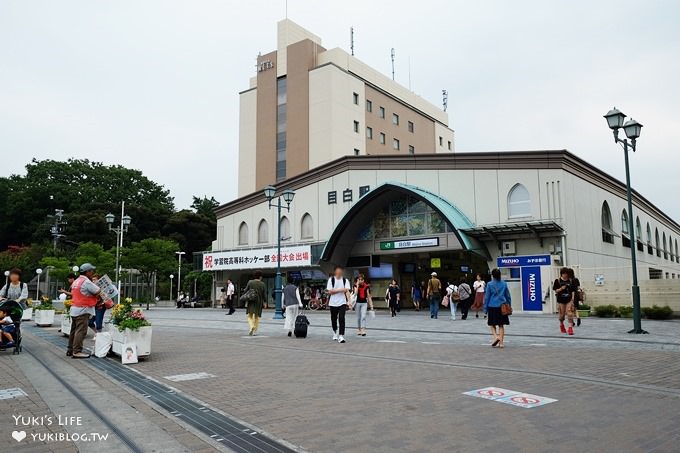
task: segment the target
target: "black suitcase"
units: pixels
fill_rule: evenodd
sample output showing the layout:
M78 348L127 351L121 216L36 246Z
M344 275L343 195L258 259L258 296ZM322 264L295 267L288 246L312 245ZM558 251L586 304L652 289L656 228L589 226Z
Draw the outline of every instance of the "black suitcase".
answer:
M306 316L301 314L296 317L294 330L294 334L296 338L306 338L308 329L309 322Z

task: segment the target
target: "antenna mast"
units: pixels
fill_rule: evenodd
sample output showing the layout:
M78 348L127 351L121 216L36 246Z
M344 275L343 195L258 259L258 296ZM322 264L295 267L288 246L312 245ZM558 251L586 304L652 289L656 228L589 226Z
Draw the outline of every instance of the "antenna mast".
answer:
M351 55L354 56L354 29L352 25L350 28L350 41Z
M448 102L448 91L445 89L443 89L442 92L443 111L445 111L446 113Z
M395 77L395 69L394 65L395 59L395 49L393 48L391 48L391 54L392 72L392 78L394 81Z

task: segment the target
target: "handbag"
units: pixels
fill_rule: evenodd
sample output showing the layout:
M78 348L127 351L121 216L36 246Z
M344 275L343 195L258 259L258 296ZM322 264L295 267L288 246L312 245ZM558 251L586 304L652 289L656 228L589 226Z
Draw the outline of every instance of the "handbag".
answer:
M256 301L258 297L257 293L253 288L249 288L239 299L239 301L244 304L247 303Z
M113 300L109 299L108 299L104 301L104 306L106 310L111 309L114 305L114 304Z
M442 300L442 306L447 307L449 306L449 297L447 294Z
M500 307L502 316L503 315L506 316L512 315L513 312L512 307L509 303L502 303Z

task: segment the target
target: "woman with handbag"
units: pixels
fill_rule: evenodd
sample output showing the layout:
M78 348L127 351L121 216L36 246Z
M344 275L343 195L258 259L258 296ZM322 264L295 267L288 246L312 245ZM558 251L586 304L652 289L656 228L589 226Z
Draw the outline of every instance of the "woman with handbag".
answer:
M487 322L493 337L492 347L504 348L505 325L509 325L509 316L512 312L511 303L511 296L506 282L501 279L501 273L499 269L492 270L492 279L487 285L484 300L484 311L487 316Z
M103 323L104 317L106 310L112 308L113 302L109 299L105 300L100 296L97 297L97 302L95 306L95 313L94 317L91 317L88 323L88 327L92 329L94 333L93 339L96 338L96 334L102 331L103 327ZM97 284L100 277L97 273L91 279L93 283Z

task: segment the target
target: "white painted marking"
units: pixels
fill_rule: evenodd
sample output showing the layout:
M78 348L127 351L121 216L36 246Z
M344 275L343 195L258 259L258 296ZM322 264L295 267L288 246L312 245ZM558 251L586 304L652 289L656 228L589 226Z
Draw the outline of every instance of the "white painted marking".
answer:
M540 344L534 343L536 344L530 344L530 346L534 346L541 347L547 346L547 344Z
M481 398L528 409L552 403L558 401L558 400L541 396L494 387L489 387L462 393L465 395Z
M212 374L204 372L199 372L197 373L193 373L176 375L166 376L164 378L171 381L176 382L187 381L192 380L212 378L217 376Z
M27 395L21 388L9 388L7 389L0 389L0 400L3 400L16 398L28 396Z
M395 340L379 340L376 342L385 343L397 343L401 344L406 343L405 341Z
M262 335L255 335L251 336L248 335L240 337L246 339L264 338L268 338L268 336Z
M422 344L433 345L439 345L442 343L436 342L421 342Z

